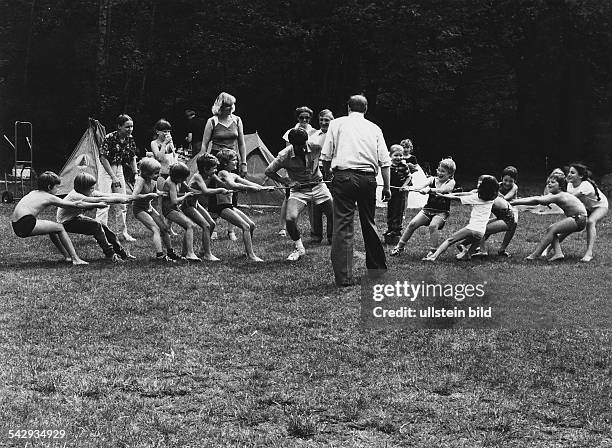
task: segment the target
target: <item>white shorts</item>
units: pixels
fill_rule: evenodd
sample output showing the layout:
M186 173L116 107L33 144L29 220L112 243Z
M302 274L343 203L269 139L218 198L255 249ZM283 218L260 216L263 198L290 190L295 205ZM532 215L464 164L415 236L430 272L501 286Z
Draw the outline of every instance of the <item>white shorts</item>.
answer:
M332 197L325 183L322 182L310 188L301 189L297 190L291 189L289 199L294 199L302 203L307 204L308 202L312 202L317 205L332 199Z

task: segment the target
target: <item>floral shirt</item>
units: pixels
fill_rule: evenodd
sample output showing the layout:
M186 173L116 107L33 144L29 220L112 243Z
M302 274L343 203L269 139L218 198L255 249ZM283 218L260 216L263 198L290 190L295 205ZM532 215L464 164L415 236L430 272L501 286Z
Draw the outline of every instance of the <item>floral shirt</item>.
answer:
M114 131L106 136L99 150L101 156L103 156L108 160L111 165L129 165L136 155L137 149L134 139L132 136L127 137L122 143L117 136L117 131Z

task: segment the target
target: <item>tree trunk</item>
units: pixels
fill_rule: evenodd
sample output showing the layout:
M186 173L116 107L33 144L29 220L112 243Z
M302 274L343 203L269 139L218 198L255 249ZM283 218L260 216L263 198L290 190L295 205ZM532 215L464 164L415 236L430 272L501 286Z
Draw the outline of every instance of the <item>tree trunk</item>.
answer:
M155 24L156 13L159 5L159 0L153 1L152 7L149 28L147 36L146 60L144 61L141 81L140 92L138 102L138 108L139 112L143 108L146 90L147 77L153 60L153 45L152 43L154 38Z
M95 110L99 115L102 111L103 107L101 103L102 93L102 83L104 71L107 63L108 45L108 34L112 4L112 0L99 0L98 4L99 8L98 21L98 40L96 52L97 56L97 63L95 75Z
M34 31L35 10L36 6L36 0L32 0L30 12L30 26L27 39L27 45L25 51L24 61L23 84L23 92L24 102L27 103L28 90L27 89L29 74L29 69Z

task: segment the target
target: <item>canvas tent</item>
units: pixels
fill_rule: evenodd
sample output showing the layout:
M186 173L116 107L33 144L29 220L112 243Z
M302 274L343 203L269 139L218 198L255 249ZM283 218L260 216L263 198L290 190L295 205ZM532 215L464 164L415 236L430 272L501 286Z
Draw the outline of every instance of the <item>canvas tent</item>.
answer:
M282 185L270 179L264 174L265 170L274 157L267 148L259 136L257 132L244 135L246 149L247 169L247 179L260 185L270 185L280 187ZM284 197L284 189L278 189L273 191L253 192L241 192L238 200L239 204L262 205L281 205ZM201 151L189 161L188 165L192 173L197 172L196 160L202 153ZM282 177L287 175L284 170L280 170L279 173Z
M106 134L105 129L96 119L89 118L89 126L83 135L60 172L61 183L58 188L58 195L63 196L72 190L74 178L80 173L85 172L92 174L97 179L99 171L103 169L100 163L99 156L99 148Z

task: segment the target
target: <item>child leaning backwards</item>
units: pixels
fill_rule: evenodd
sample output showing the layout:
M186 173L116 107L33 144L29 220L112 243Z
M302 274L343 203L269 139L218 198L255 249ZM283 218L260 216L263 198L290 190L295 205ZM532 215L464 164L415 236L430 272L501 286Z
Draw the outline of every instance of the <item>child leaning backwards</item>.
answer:
M567 182L564 175L554 174L548 178L547 187L549 193L545 195L518 199L511 201L511 205L546 205L555 204L562 209L566 217L548 227L546 233L534 251L525 259L533 260L540 256L551 243L555 253L548 261L560 260L564 258L559 241L559 235L567 236L569 234L582 231L586 227L587 221L587 212L583 203L574 195L565 191L567 187Z
M16 206L11 217L11 223L15 234L20 238L48 234L51 240L64 257L65 261L70 262L74 265L87 265L87 262L79 258L65 229L62 224L46 220L37 220L37 216L45 209L50 206L74 209L75 208L81 209L102 208L107 207L104 203L97 204L85 203L81 201L72 202L63 200L54 195L61 181L58 175L50 171L46 171L37 178L37 188L24 196Z
M173 251L168 227L157 210L152 205L152 199L158 195L157 182L160 175L161 166L160 162L150 157L146 157L141 160L139 164L139 174L136 178L133 190L133 195L137 197L133 200L133 212L136 219L152 232L152 241L156 253L155 258L156 261L172 262L182 258ZM164 254L163 247L167 248L166 249L168 255Z
M443 227L450 214L450 199L437 195L452 192L455 186L455 181L453 177L456 170L456 163L450 158L446 158L441 160L436 172L437 175L428 177L425 184L419 186L409 187L403 187L404 191L417 191L423 194L434 193L438 194L430 194L427 202L423 208L410 222L400 239L396 247L392 249L390 255L395 256L400 255L404 250L406 243L411 237L415 230L422 226L428 226L430 234L430 248L428 255L432 254L438 246L439 232Z
M251 261L262 262L263 260L254 254L253 250L252 239L255 228L255 223L245 214L239 209L234 207L232 203L232 195L229 193L224 193L211 196L208 203L208 210L214 216L218 216L229 222L235 226L242 229L243 239L246 254ZM228 149L223 149L216 154L219 162L218 169L218 179L222 185L233 190L252 191L272 190L275 187L265 187L245 179L232 172L236 169L237 163L237 154L234 150ZM216 183L212 187L217 187Z
M81 209L58 208L56 218L57 222L61 223L67 232L85 235L92 235L102 249L107 259L115 263L127 260L132 260L136 258L128 253L120 244L115 233L104 224L82 214ZM75 177L72 190L65 196L64 200L72 202L81 201L87 203L104 203L109 204L126 203L130 201L131 197L118 193L110 193L104 194L94 189L98 179L88 173L80 173Z
M209 153L205 153L197 159L196 164L199 171L192 178L188 187L196 193L184 201L181 207L182 212L198 225L202 228L202 251L199 256L204 259L210 261L219 261L219 259L211 253L211 235L214 230L215 222L206 209L199 201L200 198L205 202L205 197L217 194L232 194L233 191L220 187L218 188L209 188L209 185L215 176L218 163L217 159Z
M466 195L452 194L452 193L439 195L451 200L460 200L462 204L472 205L470 220L466 226L453 234L440 245L434 253L423 258L423 261L434 261L453 244L462 241L475 247L484 236L494 200L498 194L499 185L496 178L489 175L482 176L476 193ZM469 251L465 258L469 259L470 255Z

